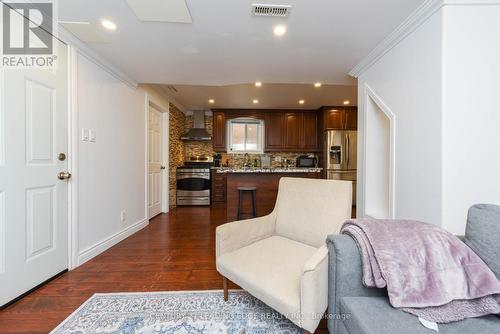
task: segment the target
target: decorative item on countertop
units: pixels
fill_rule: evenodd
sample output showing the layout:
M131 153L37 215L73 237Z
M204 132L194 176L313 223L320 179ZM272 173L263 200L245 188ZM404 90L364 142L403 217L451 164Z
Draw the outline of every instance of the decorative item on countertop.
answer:
M260 156L262 157L260 158L261 162L261 167L264 168L270 168L271 166L271 157L268 155L264 155L266 154Z

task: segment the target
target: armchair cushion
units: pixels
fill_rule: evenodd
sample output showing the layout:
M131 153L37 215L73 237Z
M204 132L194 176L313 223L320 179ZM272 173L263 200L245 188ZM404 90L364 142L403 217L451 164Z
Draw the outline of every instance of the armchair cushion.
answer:
M286 316L300 313L301 276L305 264L318 249L298 242L278 236L272 236L221 256L217 258L217 270L231 281L236 282L245 290L271 307L278 310ZM291 320L296 323L297 318Z
M295 178L281 178L276 206L277 215L276 226L276 234L304 243L317 248L325 244L326 236L330 234L338 234L341 226L345 220L351 218L352 202L352 181L303 179Z

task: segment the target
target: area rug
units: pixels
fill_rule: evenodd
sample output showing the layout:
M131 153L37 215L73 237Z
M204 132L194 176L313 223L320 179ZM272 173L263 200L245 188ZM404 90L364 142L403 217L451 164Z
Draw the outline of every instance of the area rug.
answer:
M76 334L183 334L192 333L265 334L278 333L289 334L302 333L303 331L281 315L244 291L239 290L230 292L228 302L223 301L223 291L130 293L95 294L55 329L50 333L57 334L67 333Z

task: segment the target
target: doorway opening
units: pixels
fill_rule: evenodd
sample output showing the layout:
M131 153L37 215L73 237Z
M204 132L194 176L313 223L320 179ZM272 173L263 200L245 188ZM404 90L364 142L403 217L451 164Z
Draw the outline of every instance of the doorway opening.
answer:
M374 92L367 88L366 102L365 135L365 179L364 206L365 216L376 218L394 218L394 145L395 141L394 120L394 115L378 97Z

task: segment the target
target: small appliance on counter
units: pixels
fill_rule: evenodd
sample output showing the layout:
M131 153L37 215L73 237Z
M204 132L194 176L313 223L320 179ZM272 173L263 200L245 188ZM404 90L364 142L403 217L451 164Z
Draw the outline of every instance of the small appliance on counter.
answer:
M271 166L271 157L268 155L264 154L263 156L262 154L260 158L261 162L261 167L264 168L270 168Z
M222 160L222 156L219 152L219 154L215 154L213 157L214 167L221 167Z
M297 158L296 163L296 167L314 168L318 167L318 158L313 154L309 154L311 155L302 155L298 157Z

